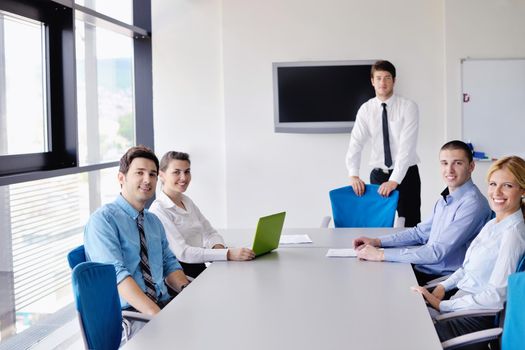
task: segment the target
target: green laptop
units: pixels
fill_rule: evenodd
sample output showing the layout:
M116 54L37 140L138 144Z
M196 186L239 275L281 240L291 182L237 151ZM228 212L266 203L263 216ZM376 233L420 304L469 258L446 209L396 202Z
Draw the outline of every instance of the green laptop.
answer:
M256 257L270 252L278 247L286 212L279 213L259 218L252 249L255 253Z

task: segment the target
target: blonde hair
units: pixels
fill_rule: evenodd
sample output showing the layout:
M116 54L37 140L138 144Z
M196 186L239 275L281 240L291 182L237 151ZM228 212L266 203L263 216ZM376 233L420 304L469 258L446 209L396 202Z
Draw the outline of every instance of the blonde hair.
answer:
M490 168L487 174L487 181L490 181L490 178L493 173L498 170L505 169L509 171L514 177L517 183L523 191L525 188L525 160L517 156L509 156L500 159L494 162ZM523 196L521 199L521 209L525 219L525 202Z

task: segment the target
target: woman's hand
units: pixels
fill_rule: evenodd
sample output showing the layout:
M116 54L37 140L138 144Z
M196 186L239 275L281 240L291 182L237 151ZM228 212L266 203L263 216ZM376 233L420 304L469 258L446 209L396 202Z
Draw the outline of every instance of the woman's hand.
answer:
M418 286L415 286L411 287L412 290L417 292L422 295L427 302L434 308L439 311L440 310L439 306L441 301L441 299L440 299L428 291L425 287Z
M228 260L239 261L245 261L254 259L255 255L255 254L252 249L246 248L229 248L227 254L227 258Z

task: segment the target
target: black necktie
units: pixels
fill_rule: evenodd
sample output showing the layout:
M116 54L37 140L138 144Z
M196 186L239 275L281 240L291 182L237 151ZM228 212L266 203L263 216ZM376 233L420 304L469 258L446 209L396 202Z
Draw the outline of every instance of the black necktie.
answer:
M147 248L146 239L144 231L144 214L142 210L137 217L137 224L140 237L140 266L142 270L143 278L145 283L146 289L146 294L152 301L157 302L157 296L154 282L153 281L149 265Z
M386 103L382 103L383 110L382 113L382 118L383 138L383 142L385 158L385 165L389 168L392 164L392 160L390 146L389 138L388 123L386 105Z

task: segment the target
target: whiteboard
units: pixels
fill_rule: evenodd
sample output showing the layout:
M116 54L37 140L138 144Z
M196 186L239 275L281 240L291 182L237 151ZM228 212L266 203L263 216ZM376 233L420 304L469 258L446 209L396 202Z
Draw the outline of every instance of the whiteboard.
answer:
M462 61L462 86L463 100L462 104L463 140L472 142L476 151L484 152L488 156L494 158L510 155L517 155L525 159L525 59L467 59Z

